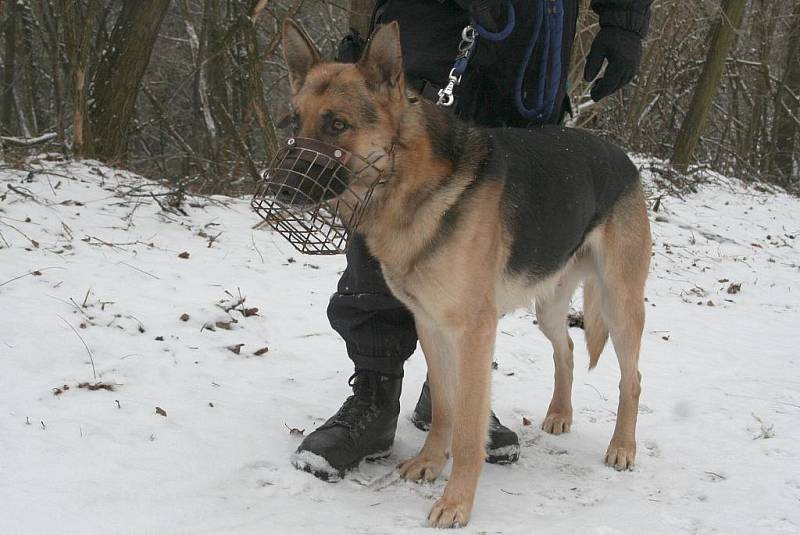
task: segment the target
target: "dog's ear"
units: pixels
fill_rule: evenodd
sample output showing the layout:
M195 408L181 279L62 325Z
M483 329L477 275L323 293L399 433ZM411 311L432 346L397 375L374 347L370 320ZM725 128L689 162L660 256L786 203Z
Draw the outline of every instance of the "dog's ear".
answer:
M283 24L282 35L283 55L288 68L290 83L293 92L297 93L304 83L307 75L313 66L322 61L322 57L319 51L303 29L292 20L286 19Z
M398 23L394 21L388 24L379 26L373 33L358 64L368 82L404 94L405 86L399 28Z

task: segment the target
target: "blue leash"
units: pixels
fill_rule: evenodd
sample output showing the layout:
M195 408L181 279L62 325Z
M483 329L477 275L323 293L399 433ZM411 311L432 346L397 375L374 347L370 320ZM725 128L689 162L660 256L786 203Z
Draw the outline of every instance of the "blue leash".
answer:
M561 56L563 36L563 27L564 13L562 0L544 0L536 2L535 25L525 56L522 66L518 72L515 87L515 103L520 114L527 119L537 122L543 122L549 119L553 112L560 84L561 74ZM525 105L524 79L542 28L544 29L543 48L539 63L538 89L534 106L530 108ZM544 4L550 4L544 13Z
M515 82L515 103L518 111L524 118L539 123L547 121L552 115L560 86L562 60L561 56L562 50L564 15L563 0L534 0L535 11L534 16L534 28L521 65L518 71ZM474 46L474 37L469 40L470 26L480 37L493 42L500 42L509 37L516 25L516 14L511 0L508 1L507 26L498 32L492 32L482 27L473 19L462 35L467 46L462 46L450 74L449 95L452 96L452 90L458 85L462 74L466 71ZM539 59L537 92L532 108L525 105L525 76L542 31L544 31L542 52Z
M487 40L496 42L504 40L511 34L515 26L516 20L515 21L516 16L512 1L508 0L507 22L506 27L502 30L498 32L491 32L481 26L471 17L471 24L479 35Z

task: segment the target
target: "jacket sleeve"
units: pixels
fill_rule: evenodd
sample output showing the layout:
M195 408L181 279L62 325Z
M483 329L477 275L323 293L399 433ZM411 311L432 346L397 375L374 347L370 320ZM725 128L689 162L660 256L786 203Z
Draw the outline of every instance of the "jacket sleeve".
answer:
M642 38L646 36L649 28L651 12L650 7L654 0L591 0L591 7L599 16L601 27L611 26L621 28L636 33Z

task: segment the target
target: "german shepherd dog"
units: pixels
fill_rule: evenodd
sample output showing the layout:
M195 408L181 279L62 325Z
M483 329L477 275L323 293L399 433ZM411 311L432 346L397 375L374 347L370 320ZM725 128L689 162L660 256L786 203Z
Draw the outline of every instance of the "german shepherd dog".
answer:
M554 435L569 431L572 421L573 343L568 333L566 318L571 297L580 282L584 282L585 333L591 368L595 366L610 334L621 368L620 395L615 429L604 458L607 465L622 471L633 466L636 450L635 433L641 377L637 367L644 321L644 290L651 252L651 238L645 200L637 169L622 150L581 130L551 126L529 129L482 129L460 121L406 89L398 25L393 23L376 28L358 64L327 63L302 29L289 20L283 25L283 53L288 67L297 136L322 141L368 158L377 172L354 175L353 191L366 190L379 180L357 229L381 265L390 290L412 311L427 364L432 400L432 425L419 455L398 465L402 478L429 482L439 476L452 453L452 472L442 497L433 505L427 520L434 527L456 527L468 524L484 459L490 411L490 374L498 319L507 312L535 304L539 327L553 345L556 387L541 428Z

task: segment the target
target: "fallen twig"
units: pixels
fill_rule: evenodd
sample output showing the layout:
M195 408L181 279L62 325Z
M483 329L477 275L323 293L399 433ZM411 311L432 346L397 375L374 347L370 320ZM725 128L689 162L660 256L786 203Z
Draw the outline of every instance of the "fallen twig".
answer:
M139 272L154 278L160 281L160 277L138 268L125 262L120 262L120 264L125 265Z
M34 248L39 248L39 242L33 239L28 236L18 228L4 221L0 221L4 225L12 229L29 241Z
M56 314L76 335L80 339L84 346L86 350L89 357L93 373L93 378L97 381L97 377L95 365L92 353L85 341L74 327L61 316Z
M35 196L31 193L27 192L22 189L16 187L11 184L7 184L7 188L12 191L24 197L29 198L37 203L38 201Z
M65 269L62 267L45 267L47 268L42 268L35 270L29 272L15 277L0 284L0 288L1 287L15 281L30 275L41 274L41 272L52 269Z
M261 259L262 265L264 262L264 258L262 254L258 248L254 239L254 236L251 230L251 240L254 248L258 254Z
M8 136L0 136L0 140L7 144L22 147L28 147L48 142L56 137L56 133L47 133L40 136L32 138L23 138Z

